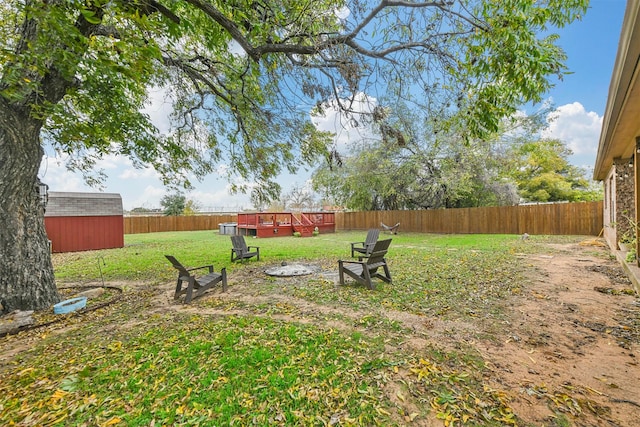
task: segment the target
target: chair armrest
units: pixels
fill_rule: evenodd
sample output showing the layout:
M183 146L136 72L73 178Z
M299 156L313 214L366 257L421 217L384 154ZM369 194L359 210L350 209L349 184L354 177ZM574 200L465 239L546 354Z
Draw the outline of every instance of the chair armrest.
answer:
M367 263L363 261L345 260L339 260L338 263L341 264L357 264L364 265Z
M249 246L247 247L249 251L250 250L253 248L260 250L259 249L259 247L257 246Z
M213 265L203 265L203 266L188 268L187 271L192 271L201 269L205 269L205 268L209 269L209 272L213 272Z
M355 256L355 250L358 249L363 249L364 247L365 242L352 242L351 244L350 242L351 248L351 255L352 257ZM362 247L357 247L355 246L359 245Z

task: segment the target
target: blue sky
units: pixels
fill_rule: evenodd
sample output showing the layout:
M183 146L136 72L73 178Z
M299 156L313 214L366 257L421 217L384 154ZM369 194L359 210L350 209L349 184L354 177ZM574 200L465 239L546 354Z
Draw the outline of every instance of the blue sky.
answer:
M591 0L590 8L583 18L560 30L560 44L568 55L568 67L573 73L556 83L556 87L546 95L558 109L558 114L545 136L561 139L574 153L571 160L575 165L591 169L594 164L603 117L626 4L625 0ZM160 208L160 199L168 192L152 169L136 170L126 158L110 157L99 163L98 167L103 168L108 177L101 191L122 194L124 209L129 210L136 207ZM230 195L227 190L227 181L212 174L202 182L196 182L194 190L185 195L199 202L203 210L220 211L234 211L252 208L248 195ZM47 150L39 175L42 181L50 185L50 191L99 191L84 184L81 176L67 171L51 150ZM307 171L302 171L295 176L283 175L278 180L286 192L293 186L303 186L311 174ZM161 118L164 113L159 102L147 111L151 116ZM342 132L340 139L352 139L358 137L348 132Z

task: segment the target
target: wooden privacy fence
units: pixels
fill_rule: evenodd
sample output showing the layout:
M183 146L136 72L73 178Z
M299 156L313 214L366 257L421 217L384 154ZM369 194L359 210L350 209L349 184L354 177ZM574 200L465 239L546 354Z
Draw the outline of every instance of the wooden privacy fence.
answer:
M603 227L603 202L593 202L546 204L514 206L407 211L382 211L348 212L336 214L336 230L353 230L379 228L381 223L390 226L400 222L399 232L410 232L460 234L522 234L527 233L531 235L599 235Z
M174 231L215 230L219 230L219 223L237 222L237 214L216 214L214 215L171 216L138 216L124 217L124 234L133 234L159 232Z
M531 235L599 235L603 227L603 202L583 202L581 203L567 203L454 209L350 212L336 212L335 217L336 231L357 230L365 230L371 228L381 228L381 222L390 226L400 222L399 232L443 233L448 234L520 234L527 233ZM129 234L172 231L209 230L218 230L220 223L237 222L237 214L216 214L218 215L124 217L124 233Z

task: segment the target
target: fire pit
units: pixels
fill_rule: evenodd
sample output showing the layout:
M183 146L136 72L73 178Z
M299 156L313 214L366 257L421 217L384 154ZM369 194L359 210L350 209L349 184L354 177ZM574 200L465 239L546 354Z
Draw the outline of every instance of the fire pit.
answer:
M307 275L319 272L320 268L316 266L306 264L294 263L290 264L286 263L282 263L281 265L269 268L265 272L267 275L280 277L299 276Z

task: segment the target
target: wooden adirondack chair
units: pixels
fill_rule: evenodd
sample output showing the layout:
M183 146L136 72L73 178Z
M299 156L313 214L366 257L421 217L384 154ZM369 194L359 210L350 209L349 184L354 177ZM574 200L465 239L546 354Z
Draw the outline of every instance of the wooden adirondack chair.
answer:
M201 295L206 291L211 288L217 283L221 282L223 292L227 290L227 280L226 269L223 267L219 273L214 272L213 265L207 265L198 267L188 268L184 267L176 258L170 255L164 255L178 271L178 276L174 299L178 299L182 294L186 294L184 302L186 304L190 303L192 299ZM208 274L198 277L190 272L200 269L208 269ZM183 284L187 285L183 288Z
M346 274L351 277L359 283L364 285L371 289L376 288L371 279L377 278L387 283L391 283L392 279L387 265L385 257L392 239L377 241L370 255L365 261L339 260L339 276L340 284L344 286L344 275ZM384 274L378 273L379 268L383 269Z
M255 246L247 246L245 241L244 236L238 235L231 236L231 239L233 248L231 250L231 261L241 260L242 263L246 259L256 256L259 262L260 258L259 247ZM253 248L256 251L252 251Z
M361 259L369 256L378 239L379 235L379 229L369 229L366 238L364 242L351 242L351 256L355 257L356 252L358 253L358 257Z

